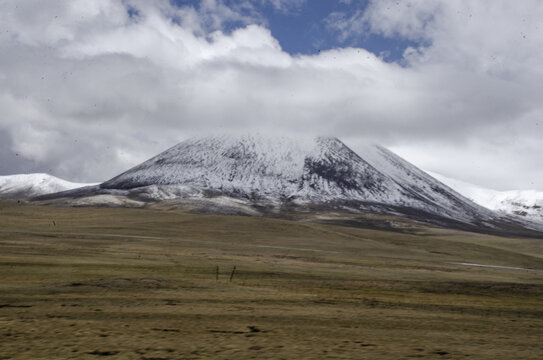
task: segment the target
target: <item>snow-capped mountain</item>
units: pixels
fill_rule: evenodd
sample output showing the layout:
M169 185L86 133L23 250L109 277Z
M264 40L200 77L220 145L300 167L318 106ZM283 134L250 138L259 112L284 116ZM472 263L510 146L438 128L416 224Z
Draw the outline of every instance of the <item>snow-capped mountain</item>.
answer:
M430 175L447 185L476 203L489 209L505 214L527 219L534 221L543 222L543 192L532 190L519 190L501 191L484 188L479 186L458 180L446 177L440 174L427 171Z
M91 185L95 184L75 183L71 182L43 173L36 173L34 174L21 174L4 176L0 176L0 198L8 198L15 199L26 198L59 192Z
M151 192L158 197L172 198L172 191L182 192L178 196L188 196L192 193L201 196L211 195L281 204L322 204L413 215L427 218L432 216L467 223L479 223L493 218L494 214L470 201L388 150L377 145L364 145L359 155L355 153L338 139L330 137L306 138L255 135L229 136L225 135L195 138L184 141L143 163L103 183L95 190L96 194L122 194L134 197L134 191L149 198Z

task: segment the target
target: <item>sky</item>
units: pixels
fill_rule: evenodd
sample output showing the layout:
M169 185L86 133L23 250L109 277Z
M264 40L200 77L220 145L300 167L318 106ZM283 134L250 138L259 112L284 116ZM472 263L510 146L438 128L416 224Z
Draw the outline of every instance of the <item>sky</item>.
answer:
M46 172L68 180L90 182L104 181L191 136L221 132L250 132L337 136L354 150L368 142L381 144L423 169L497 190L520 189L543 190L543 2L537 0L511 1L387 0L92 0L0 0L0 174Z

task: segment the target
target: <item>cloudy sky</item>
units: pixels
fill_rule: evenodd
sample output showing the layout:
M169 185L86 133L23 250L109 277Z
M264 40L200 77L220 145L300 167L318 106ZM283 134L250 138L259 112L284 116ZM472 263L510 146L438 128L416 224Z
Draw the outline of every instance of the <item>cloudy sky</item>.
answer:
M448 1L400 0L391 1L323 0L46 0L0 0L0 174L47 172L72 181L101 181L109 178L171 146L187 137L208 132L250 131L337 136L355 150L362 142L371 141L384 145L418 166L451 177L497 189L531 188L543 191L543 2L539 0Z

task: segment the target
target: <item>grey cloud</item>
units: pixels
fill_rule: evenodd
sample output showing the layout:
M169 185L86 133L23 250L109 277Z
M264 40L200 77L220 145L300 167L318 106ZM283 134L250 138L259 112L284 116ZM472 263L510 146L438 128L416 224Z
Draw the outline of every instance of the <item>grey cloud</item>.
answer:
M11 147L13 142L9 133L0 129L0 154L2 154L0 165L0 174L24 173L45 172L49 170L45 164L38 165L38 164L21 156L16 152L12 151Z
M541 98L543 83L538 68L524 65L517 54L525 56L530 65L543 56L541 40L535 38L512 49L492 37L487 30L471 35L473 45L462 44L470 39L463 24L441 19L455 7L424 8L424 2L413 3L413 13L388 13L375 2L357 17L364 27L373 31L410 37L419 37L417 19L424 22L424 34L432 43L407 52L405 66L386 62L363 49L348 48L331 50L314 56L292 56L283 52L277 40L262 25L249 25L228 33L213 30L225 21L259 22L258 17L216 1L205 1L200 8L174 8L167 2L99 0L78 8L63 2L52 2L51 8L38 1L27 12L42 12L43 16L29 16L29 22L17 12L0 11L3 22L10 32L0 36L0 132L8 140L2 144L2 174L20 171L24 167L43 170L74 181L98 181L107 179L191 135L207 132L249 130L336 135L344 139L353 147L365 140L383 143L422 167L465 180L479 179L482 185L505 187L542 187L541 161L543 125L535 125L543 112ZM486 63L477 57L477 44L489 40L492 44L484 45L484 54L496 54L497 63ZM498 1L491 13L507 17L508 8ZM136 20L127 14L127 4L137 7L141 13ZM210 13L217 19L211 30L205 24ZM14 151L20 155L22 165L16 165L12 158ZM15 7L18 1L7 1L1 7ZM434 17L417 16L420 12Z

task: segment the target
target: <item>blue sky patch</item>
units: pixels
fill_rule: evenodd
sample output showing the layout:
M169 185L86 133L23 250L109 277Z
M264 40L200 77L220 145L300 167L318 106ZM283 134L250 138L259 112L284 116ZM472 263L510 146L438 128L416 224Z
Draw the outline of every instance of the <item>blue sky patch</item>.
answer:
M324 0L307 1L301 4L278 8L268 1L251 1L252 7L242 6L237 1L227 0L223 3L234 9L245 17L255 19L253 21L269 28L272 34L279 42L283 50L293 55L300 54L314 54L331 49L346 47L362 47L389 62L398 62L402 60L402 55L407 47L417 47L421 44L398 37L389 38L368 31L361 34L355 33L343 38L339 32L330 25L334 15L342 14L347 17L359 11L364 11L369 1L353 1L349 4L344 2ZM240 20L223 22L221 30L228 33L247 24ZM201 2L196 0L172 0L172 3L178 6L190 6L201 10Z

